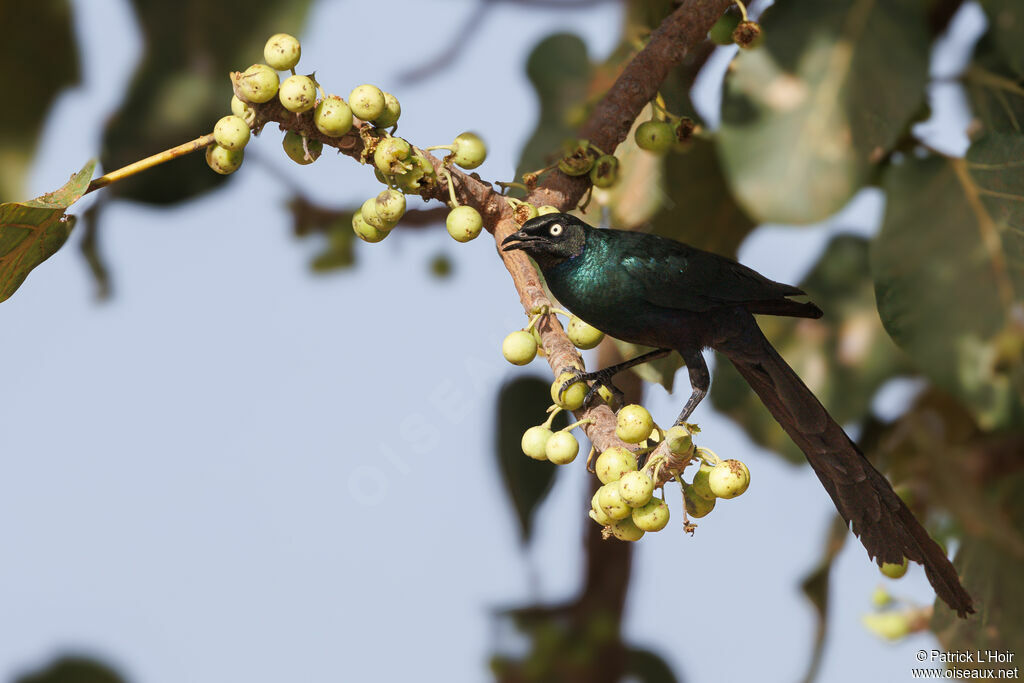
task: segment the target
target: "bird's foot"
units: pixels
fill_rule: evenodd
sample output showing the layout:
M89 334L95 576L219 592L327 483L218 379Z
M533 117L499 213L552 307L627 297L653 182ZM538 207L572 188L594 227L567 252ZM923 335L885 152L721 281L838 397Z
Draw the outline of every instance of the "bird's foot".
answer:
M606 371L609 369L600 370L593 372L585 372L573 366L562 370L560 374L565 373L572 374L571 378L563 383L559 391L560 397L573 383L582 382L591 383L584 398L584 405L588 407L596 395L610 403L614 402L620 405L624 403L624 393L610 381L615 373Z

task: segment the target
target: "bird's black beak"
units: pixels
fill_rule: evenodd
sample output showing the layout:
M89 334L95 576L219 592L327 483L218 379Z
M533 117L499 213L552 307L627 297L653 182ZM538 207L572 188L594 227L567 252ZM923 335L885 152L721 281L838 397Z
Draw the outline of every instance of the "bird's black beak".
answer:
M506 252L516 250L521 250L526 248L532 242L542 241L543 237L528 234L525 230L520 230L510 235L502 241L502 250Z

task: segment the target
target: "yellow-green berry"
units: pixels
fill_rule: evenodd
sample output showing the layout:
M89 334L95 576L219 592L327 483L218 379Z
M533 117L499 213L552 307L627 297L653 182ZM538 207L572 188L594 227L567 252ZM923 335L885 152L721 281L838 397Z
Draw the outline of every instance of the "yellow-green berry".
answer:
M665 438L671 452L676 454L683 455L688 454L692 447L692 433L685 425L676 425L667 430Z
M356 235L365 242L374 243L379 242L386 238L389 233L389 230L382 230L371 225L364 220L361 211L357 211L353 216L352 223L353 229Z
M364 201L361 207L361 213L364 220L370 225L381 230L389 231L394 227L394 223L387 220L377 212L377 197L372 197Z
M306 165L311 163L317 159L321 155L323 145L320 141L311 139L306 139L304 144L304 137L297 133L290 131L285 134L282 142L282 146L287 155L294 161L301 165Z
M300 42L294 36L284 33L278 33L270 37L264 46L264 56L266 64L279 71L288 71L295 67L300 58L301 52Z
M862 615L862 623L866 629L878 636L890 640L898 640L910 634L910 620L908 615L900 612L883 612Z
M523 435L521 441L521 448L526 455L536 460L547 460L546 447L548 441L553 435L551 430L543 426L535 426L526 430Z
M294 113L300 113L312 109L316 103L316 85L311 78L301 75L291 75L280 86L278 94L280 102L285 108Z
M527 221L537 216L538 215L537 208L533 205L527 202L519 202L513 211L513 219L517 225L522 225Z
M632 510L621 497L617 482L611 484L607 484L601 487L598 491L598 501L601 508L611 519L618 520L630 516Z
M214 130L214 136L216 143L222 147L233 150L240 150L244 148L250 139L250 130L244 119L235 115L222 117L215 125Z
M643 506L633 509L631 514L632 520L636 526L644 531L655 532L662 530L667 524L670 516L667 504L662 500L658 498L653 498Z
M653 420L647 410L642 406L634 404L626 406L619 410L617 418L616 436L627 443L638 443L646 439L653 429Z
M537 207L538 215L545 215L555 213L560 213L560 211L557 207L550 205L544 205Z
M608 188L616 184L618 177L618 173L619 163L616 157L609 155L601 155L595 162L589 173L590 180L595 187L602 188Z
M408 141L402 138L389 136L379 141L374 151L374 163L377 169L386 174L399 174L409 170L406 161L412 153L412 147Z
M502 351L503 355L508 362L519 366L526 365L532 361L537 355L537 344L531 333L522 330L518 330L507 335L502 344Z
M636 457L631 451L619 446L613 446L600 453L595 464L595 472L601 482L608 485L618 481L626 472L636 471L638 467Z
M405 213L406 207L406 201L404 196L400 191L389 189L385 189L376 196L375 203L376 214L387 223L393 225L397 223Z
M547 442L546 447L546 455L548 460L557 465L564 465L572 462L577 456L579 449L579 444L575 437L570 433L566 431L560 431L554 433Z
M644 536L645 531L638 526L631 517L627 517L614 522L610 527L613 535L619 540L633 542L637 541Z
M265 64L254 64L243 72L232 74L232 79L235 85L236 93L240 98L249 103L262 103L270 101L278 92L279 79L276 71Z
M450 211L446 219L446 227L449 234L458 242L467 242L476 238L482 230L482 217L476 209L470 206L462 205Z
M697 472L693 474L692 489L696 495L708 500L712 500L716 497L710 487L709 478L713 468L711 465L701 462Z
M600 488L592 495L590 516L594 521L603 526L610 525L613 521L604 511L600 505L599 500Z
M216 172L222 175L227 175L232 173L239 168L243 160L244 153L241 149L235 150L229 149L215 144L207 147L205 154L206 161L209 167Z
M332 137L340 137L349 131L352 126L352 111L342 98L336 95L329 95L316 105L313 117L314 123L319 131L325 135Z
M747 20L739 23L732 33L732 40L740 47L746 49L755 47L759 45L762 35L762 30L760 25L756 22Z
M251 120L255 115L255 110L247 103L239 99L236 95L232 95L230 106L232 113L247 122Z
M683 484L683 492L686 511L691 517L698 518L702 518L711 512L714 508L717 500L713 497L709 499L696 494L692 486Z
M631 471L622 474L618 482L621 497L632 509L644 506L651 500L654 489L654 482L644 471Z
M716 497L727 499L735 498L747 490L750 482L750 476L749 471L745 464L738 460L730 459L721 462L714 466L708 477L709 487Z
M908 567L908 559L904 557L902 563L883 563L879 568L881 573L891 579L897 579L902 577L907 573Z
M675 134L671 125L663 121L652 120L643 123L638 126L634 134L635 143L642 149L656 153L663 153L669 150L675 142Z
M477 134L470 132L463 132L455 138L451 158L454 163L464 169L470 170L476 168L482 164L486 158L487 150L484 142Z
M583 405L588 389L587 385L581 381L577 381L570 384L563 392L561 389L563 384L571 380L576 376L572 373L567 372L560 374L552 384L550 393L553 402L557 405L565 410L573 411L579 409Z
M604 339L604 333L574 315L570 317L566 332L569 339L577 348L586 350L596 347Z
M372 121L381 115L385 110L386 100L383 92L375 86L367 84L357 86L350 92L349 105L353 113L359 118L365 121Z
M384 111L372 121L376 127L383 128L391 127L396 124L400 117L401 113L401 107L397 98L391 93L384 92L385 104Z

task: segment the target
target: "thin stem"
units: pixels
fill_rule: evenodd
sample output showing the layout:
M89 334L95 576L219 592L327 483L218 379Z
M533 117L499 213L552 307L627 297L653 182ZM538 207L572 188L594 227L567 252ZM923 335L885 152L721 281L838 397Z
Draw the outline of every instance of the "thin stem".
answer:
M593 420L589 418L585 418L565 427L561 431L570 431L575 428L584 424L589 424L593 423Z
M458 207L459 203L454 190L454 186L451 174L446 170L442 169L440 172L445 176L447 182L450 199L454 209Z
M214 143L214 134L210 133L178 146L174 147L128 165L92 180L87 188L86 193L105 187L113 183L164 163L202 149Z
M739 7L741 14L742 21L747 21L748 17L746 8L742 0L735 0L735 4Z
M564 409L556 405L554 410L552 410L547 420L542 426L550 430L551 426L556 415Z

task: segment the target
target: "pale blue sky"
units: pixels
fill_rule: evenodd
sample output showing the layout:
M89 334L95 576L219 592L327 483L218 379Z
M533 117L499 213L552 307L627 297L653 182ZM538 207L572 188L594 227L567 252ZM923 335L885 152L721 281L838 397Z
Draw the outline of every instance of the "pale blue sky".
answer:
M494 607L571 595L580 581L585 475L582 463L565 469L539 515L535 544L523 558L492 453L493 400L501 379L526 372L550 378L545 364L513 369L500 358L500 339L525 321L516 295L487 235L467 245L454 244L443 230L401 231L379 245L358 245L359 266L341 274L314 278L306 267L316 245L292 239L280 172L325 204L356 203L379 190L370 170L331 154L301 169L282 155L278 133L268 127L230 187L171 211L117 203L104 213L103 249L115 277L115 299L97 307L88 273L73 243L37 270L0 311L8 367L0 396L0 547L0 680L41 664L60 651L82 651L111 661L136 683L487 679ZM687 681L793 681L806 667L814 621L796 583L816 562L834 507L808 467L791 467L753 446L738 428L703 405L696 414L708 447L748 462L754 482L745 497L721 503L691 539L675 525L640 542L625 627L629 640L661 652ZM522 11L499 3L451 68L427 83L399 88L396 78L412 58L401 47L381 51L370 31L348 31L339 46L337 25L367 25L379 4L320 1L303 34L303 65L338 92L369 81L396 92L403 103L402 134L421 145L444 143L466 128L481 132L492 150L482 176L507 179L535 121L536 103L521 66L534 43L557 29L577 31L597 57L610 51L619 27L619 6L611 2L586 11ZM97 151L101 125L120 97L141 48L125 0L77 0L85 83L61 97L49 121L29 187L35 195L55 187ZM835 565L831 635L821 681L908 679L916 650L937 646L929 634L882 644L858 625L880 575L853 538ZM798 281L834 227L808 240L806 230L764 228L745 245L741 258L775 280ZM472 2L391 2L388 18L418 46L452 40ZM882 198L867 192L835 225L870 233L881 212ZM657 419L670 421L688 392L652 389L647 403ZM917 566L892 590L922 602L933 598L922 571ZM441 250L455 259L455 275L444 283L427 275L427 260ZM893 386L882 403L899 406L907 387Z

